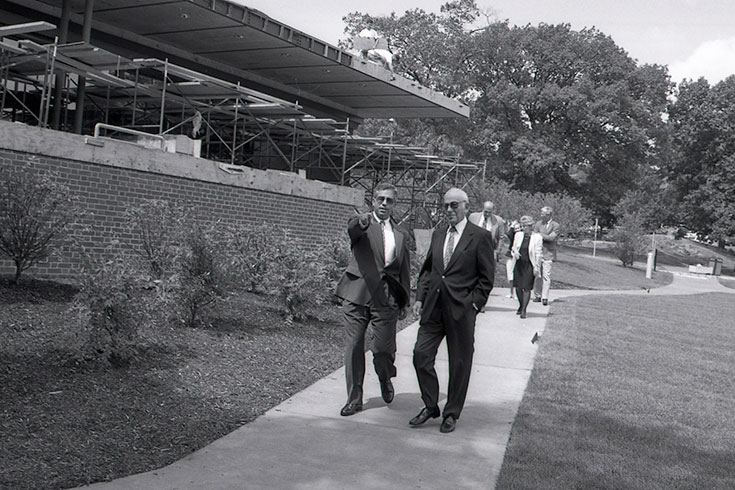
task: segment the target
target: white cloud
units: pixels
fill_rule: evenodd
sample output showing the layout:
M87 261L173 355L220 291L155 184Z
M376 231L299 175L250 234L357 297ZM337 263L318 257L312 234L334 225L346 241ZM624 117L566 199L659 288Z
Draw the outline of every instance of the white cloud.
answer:
M686 78L696 80L701 77L705 77L711 84L715 84L731 75L735 75L735 37L733 38L710 41L705 42L698 46L695 50L686 60L674 62L669 65L669 71L673 81L677 83Z

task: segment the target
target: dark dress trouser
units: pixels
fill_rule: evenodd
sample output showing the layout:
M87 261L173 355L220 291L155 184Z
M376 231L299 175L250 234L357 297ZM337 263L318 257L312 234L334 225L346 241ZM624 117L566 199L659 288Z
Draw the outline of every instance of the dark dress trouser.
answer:
M456 321L452 318L449 305L444 304L441 294L427 321L420 324L413 355L413 361L416 371L423 401L426 407L431 410L438 409L439 385L435 367L436 353L441 342L446 336L449 360L449 382L447 400L444 408L443 417L451 415L458 420L464 404L469 384L474 350L474 335L476 314L474 310L468 309L460 320Z
M365 347L373 353L373 361L376 374L381 382L387 381L396 376L395 360L396 348L396 325L400 310L394 299L390 295L389 304L381 307L365 305L358 305L349 301L345 300L342 307L346 329L346 344L345 369L348 397L348 403L361 403L363 394L363 384L365 372Z

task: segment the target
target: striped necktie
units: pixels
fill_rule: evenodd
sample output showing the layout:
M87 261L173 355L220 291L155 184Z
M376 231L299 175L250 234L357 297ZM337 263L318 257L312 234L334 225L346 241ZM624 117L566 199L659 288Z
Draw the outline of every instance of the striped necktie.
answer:
M447 242L443 258L444 268L446 269L451 258L454 248L454 243L456 238L457 230L453 225L449 230Z

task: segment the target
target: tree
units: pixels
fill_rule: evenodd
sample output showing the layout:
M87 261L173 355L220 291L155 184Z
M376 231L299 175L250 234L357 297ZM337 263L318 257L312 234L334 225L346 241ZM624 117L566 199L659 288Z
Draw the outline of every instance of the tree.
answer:
M387 16L372 16L358 12L351 13L343 19L346 24L345 33L351 38L365 26L370 24L388 40L390 48L399 55L394 71L404 77L451 97L458 97L466 103L470 101L474 92L469 83L466 61L472 54L470 39L474 32L484 27L472 27L477 23L481 13L474 0L455 0L442 5L439 14L429 13L421 9L408 10L399 16L394 12ZM394 141L411 146L426 147L429 153L457 156L462 154L461 142L468 122L451 119L424 119L366 120L357 131L363 136L392 136ZM349 46L349 40L342 45Z
M724 247L726 241L735 240L735 156L735 76L731 76L713 87L703 78L696 81L686 81L680 84L676 101L672 103L669 110L674 142L678 151L666 168L677 199L680 204L680 219L691 230L717 241L719 246Z
M625 216L636 214L640 225L644 230L654 232L664 225L673 225L678 223L676 216L676 204L672 187L668 183L656 170L651 169L646 173L642 172L640 179L628 190L613 208L612 212L618 221Z
M392 12L389 16L376 17L354 11L342 19L346 23L345 32L351 38L369 23L388 40L390 50L399 55L396 71L422 85L444 93L451 97L459 95L467 88L466 79L463 75L464 62L468 56L469 27L478 17L480 13L474 0L454 0L441 6L440 14L428 13L422 9L407 10L401 17Z
M476 56L470 59L472 84L478 94L472 113L472 132L464 138L466 154L474 158L487 157L492 163L491 173L511 183L514 188L535 192L566 192L578 198L598 215L612 219L611 208L636 181L642 170L657 162L658 137L664 125L661 119L671 87L665 67L646 65L640 67L609 37L594 29L573 31L567 24L511 27L504 23L497 23L473 37Z
M513 189L537 193L564 193L579 200L607 223L615 220L611 208L653 168L660 166L668 151L667 127L662 119L672 87L666 68L658 65L639 65L608 36L595 29L572 30L568 24L512 27L506 22L488 22L476 29L481 14L474 1L457 1L444 5L440 15L429 14L419 9L408 11L402 16L373 17L358 13L346 17L347 33L354 33L369 20L397 46L403 56L398 68L400 73L451 97L458 97L471 107L471 120L431 121L365 124L365 129L393 135L394 141L412 145L427 146L431 150L488 163L488 175L508 182Z
M59 179L48 173L37 173L30 165L15 169L0 169L0 254L8 257L15 265L14 284L20 279L22 273L38 262L47 258L60 247L68 237L72 226L80 216L80 210L68 187L59 183Z
M491 180L484 185L480 192L484 199L493 201L496 211L510 222L518 219L524 215L531 215L538 219L540 210L543 206L550 206L554 211L554 219L561 224L561 230L564 235L571 236L582 234L591 224L594 220L592 213L587 209L583 207L580 201L563 194L530 193L513 189L508 183L497 180Z
M640 216L636 213L619 217L618 222L612 232L611 237L614 242L613 252L621 261L624 267L628 265L632 266L636 257L642 253L645 249L645 245L643 242L643 230Z

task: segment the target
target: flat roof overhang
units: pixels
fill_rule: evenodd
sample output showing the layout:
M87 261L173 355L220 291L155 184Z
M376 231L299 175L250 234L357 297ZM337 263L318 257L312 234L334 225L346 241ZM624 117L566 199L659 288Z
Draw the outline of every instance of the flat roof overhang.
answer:
M285 25L256 10L222 0L96 0L94 4L92 42L100 47L130 58L149 57L168 59L173 63L296 103L312 114L342 119L387 118L430 118L469 117L469 109L466 105L402 77L391 80L391 73L379 65L365 60ZM0 23L6 25L41 20L45 20L58 25L63 0L4 0L0 5ZM79 38L86 0L71 0L70 42Z

